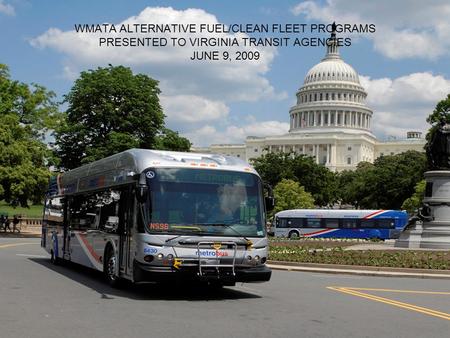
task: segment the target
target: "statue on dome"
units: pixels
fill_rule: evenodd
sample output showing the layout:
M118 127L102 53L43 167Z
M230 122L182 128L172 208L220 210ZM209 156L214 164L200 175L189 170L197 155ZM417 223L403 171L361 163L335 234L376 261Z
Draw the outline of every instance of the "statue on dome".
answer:
M443 118L439 122L439 127L434 133L430 141L426 147L426 151L428 162L429 168L432 170L446 170L450 169L450 124L446 123L445 119Z
M331 38L336 38L336 32L337 26L335 22L334 23L333 21L332 26Z

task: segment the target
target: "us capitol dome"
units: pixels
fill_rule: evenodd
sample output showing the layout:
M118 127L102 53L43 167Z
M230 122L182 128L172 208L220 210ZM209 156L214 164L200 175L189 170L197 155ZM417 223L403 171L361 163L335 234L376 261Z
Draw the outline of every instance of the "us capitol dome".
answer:
M358 73L341 58L335 32L332 32L327 44L325 57L308 71L302 85L296 93L296 103L289 111L290 126L288 133L282 135L261 137L247 136L245 144L214 144L207 148L193 148L192 151L212 152L239 157L248 161L269 152L278 152L301 154L311 156L315 159L316 163L324 165L333 171L354 170L360 161L372 162L380 156L397 154L409 150L423 151L425 141L420 132L410 131L405 139L392 139L385 141L379 141L371 131L373 112L366 104L367 93L360 82Z
M311 68L305 78L303 85L297 92L297 104L290 109L290 132L341 131L364 133L369 137L376 137L369 132L373 113L371 109L364 104L367 94L360 83L358 74L352 67L343 61L339 54L337 42L334 33L328 41L327 52L321 62Z

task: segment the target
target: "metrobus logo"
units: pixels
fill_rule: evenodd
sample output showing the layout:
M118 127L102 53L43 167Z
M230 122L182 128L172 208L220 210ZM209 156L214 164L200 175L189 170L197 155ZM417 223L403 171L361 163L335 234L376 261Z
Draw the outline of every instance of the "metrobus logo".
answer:
M199 250L201 251L196 251L196 255L200 255L200 257L225 257L229 256L228 252L224 251L205 250Z

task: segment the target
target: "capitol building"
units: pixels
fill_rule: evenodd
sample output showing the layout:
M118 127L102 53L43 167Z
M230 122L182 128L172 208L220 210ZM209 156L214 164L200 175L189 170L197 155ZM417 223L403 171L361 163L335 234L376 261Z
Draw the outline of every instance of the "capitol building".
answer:
M411 150L424 151L425 140L420 132L412 131L407 133L405 139L398 139L387 141L379 141L371 131L372 120L375 114L365 103L367 93L360 83L358 73L340 57L335 33L331 33L325 57L309 70L300 89L296 92L297 102L289 111L290 128L287 134L274 136L260 137L248 136L243 144L214 144L207 148L194 148L193 151L204 151L240 157L248 161L258 157L267 152L287 152L312 156L318 164L323 164L332 171L353 170L360 161L373 162L378 157L385 155L392 155Z

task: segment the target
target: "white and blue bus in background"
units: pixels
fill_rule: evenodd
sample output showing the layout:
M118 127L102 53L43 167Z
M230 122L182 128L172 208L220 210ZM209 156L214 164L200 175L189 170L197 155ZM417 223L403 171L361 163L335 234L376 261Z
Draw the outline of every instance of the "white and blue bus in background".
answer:
M313 237L318 238L334 238L389 239L397 238L408 223L408 215L406 211L390 210L345 210L323 209L298 209L282 211L275 214L271 229L271 233L277 237L284 237L293 238L304 237L309 238Z

